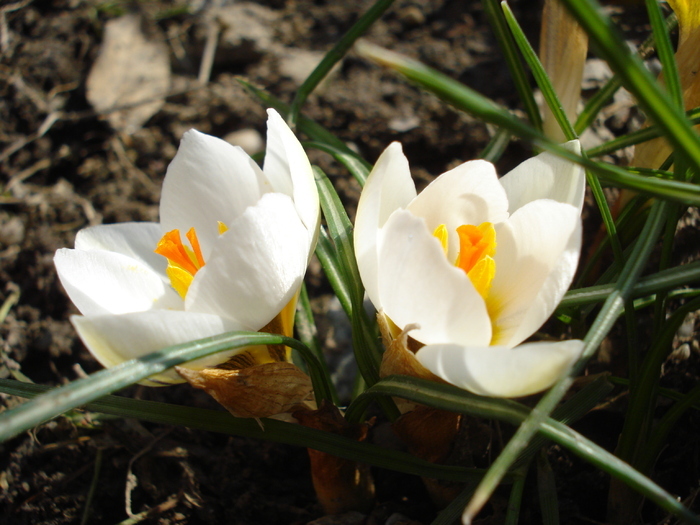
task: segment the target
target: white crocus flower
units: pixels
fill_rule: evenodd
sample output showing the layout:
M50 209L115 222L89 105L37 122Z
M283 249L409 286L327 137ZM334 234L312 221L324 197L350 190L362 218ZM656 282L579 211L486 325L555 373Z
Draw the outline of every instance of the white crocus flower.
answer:
M91 227L78 232L74 249L59 249L55 256L56 270L67 293L83 315L71 318L80 336L93 355L106 367L173 345L234 330L256 331L264 328L290 336L296 300L317 236L319 221L319 201L311 166L298 140L277 112L269 110L266 159L262 171L244 151L219 139L191 130L186 133L164 179L160 207L160 223L126 223ZM198 369L225 361L235 354L246 365L285 360L284 351L257 347L218 354L187 365ZM183 382L175 372L169 371L145 382L151 384Z
M551 315L573 279L581 248L581 216L586 180L582 168L546 153L528 160L500 179L491 163L479 160L467 162L439 176L418 195L399 142L391 144L379 158L366 183L359 202L355 226L355 249L362 281L373 304L399 329L415 324L409 335L423 345L416 353L417 360L439 378L483 396L514 397L528 395L550 387L578 357L582 349L582 341L521 343L535 332ZM579 154L581 145L574 140L564 145Z

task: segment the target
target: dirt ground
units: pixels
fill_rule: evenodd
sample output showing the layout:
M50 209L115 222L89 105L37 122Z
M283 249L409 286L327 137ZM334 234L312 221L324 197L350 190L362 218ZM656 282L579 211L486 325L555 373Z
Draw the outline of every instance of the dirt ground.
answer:
M372 3L316 0L267 0L254 3L198 0L109 1L69 0L24 0L0 5L0 171L4 190L0 198L0 302L10 308L0 327L0 378L18 370L37 384L61 385L100 369L78 339L67 318L76 311L59 285L51 258L58 248L71 247L78 229L100 223L156 220L161 180L184 131L195 128L259 151L264 132L264 107L245 93L236 79L241 75L288 103L306 73ZM370 515L331 521L315 501L306 453L298 448L229 436L76 413L55 420L0 445L0 524L118 523L261 524L345 523L388 524L430 523L437 513L419 479L377 469L377 505ZM424 183L456 163L476 157L491 136L489 128L350 53L328 80L308 101L303 112L357 149L371 163L392 140L402 141L416 179ZM479 2L456 0L398 0L367 35L375 43L418 58L510 108L519 107L511 82ZM142 33L167 57L169 93L143 123L117 129L95 111L89 75L99 55L108 22L128 13L137 15ZM603 522L608 479L601 472L553 446L547 451L557 475L562 524ZM658 466L658 481L684 499L698 487L698 414L685 417ZM329 323L324 314L338 310L316 261L307 279L329 360L339 362L348 348L342 325ZM619 409L595 412L582 421L580 429L612 450L622 421ZM130 388L123 394L139 398L214 407L204 395L185 386L164 389ZM624 97L589 139L593 142L640 125L641 117ZM328 172L352 214L360 190L343 169L322 154L310 152L311 160ZM686 392L698 376L685 357L667 369L670 385ZM198 83L207 37L213 26L222 28L208 82ZM511 2L535 42L537 37L538 1ZM525 494L521 523L541 523L534 477ZM515 143L498 166L502 174L529 154L528 146ZM597 231L597 213L587 212L587 236ZM657 523L664 515L650 506L644 520ZM13 407L19 400L2 395L3 406ZM688 232L686 244L697 246L697 237ZM498 511L483 522L499 523Z

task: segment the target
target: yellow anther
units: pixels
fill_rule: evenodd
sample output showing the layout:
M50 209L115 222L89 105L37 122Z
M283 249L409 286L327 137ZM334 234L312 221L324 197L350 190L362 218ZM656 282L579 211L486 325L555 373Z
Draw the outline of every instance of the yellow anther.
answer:
M467 274L478 293L479 293L485 300L489 293L492 281L495 275L496 268L494 259L490 256L486 256L478 261Z
M494 258L496 247L496 235L493 223L485 222L478 226L470 225L463 225L457 228L460 243L459 252L455 261L454 265L460 268L467 274L478 293L486 300L496 271ZM433 231L433 236L438 239L447 257L448 251L448 231L445 224L441 224Z
M432 236L436 237L439 241L446 256L448 252L448 232L445 224L441 224L434 231Z

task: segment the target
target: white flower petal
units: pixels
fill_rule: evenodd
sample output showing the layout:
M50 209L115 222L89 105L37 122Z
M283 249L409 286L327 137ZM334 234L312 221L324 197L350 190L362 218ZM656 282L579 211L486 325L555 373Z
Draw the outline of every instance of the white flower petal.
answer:
M243 329L236 322L213 315L169 310L158 310L121 315L109 315L89 317L72 316L71 320L83 342L98 361L105 367L111 367L128 360L144 356L172 345L180 344L230 331ZM241 351L240 349L221 353L188 363L186 367L198 369L224 362L231 356ZM173 370L149 378L153 381L167 384L184 382ZM146 382L150 386L159 386L158 383Z
M379 250L378 282L381 305L384 311L400 329L413 322L421 325L419 329L411 332L411 336L424 344L445 343L451 342L476 346L487 346L491 338L491 325L484 302L465 273L448 262L439 243L428 230L424 221L405 210L397 210L389 219L382 231Z
M292 197L298 214L312 237L316 235L320 214L319 199L312 169L305 152L299 141L278 113L272 109L268 109L268 121L267 146L263 169L266 176L276 192L280 192Z
M265 188L265 176L257 165L243 150L217 138L191 130L184 134L178 152L168 167L162 190L160 209L162 233L178 228L183 238L192 226L196 230L205 259L218 235L218 221L223 222L227 225L258 201Z
M148 265L161 274L162 278L168 280L164 272L168 262L163 256L156 254L154 250L163 235L159 223L141 223L131 222L124 223L94 226L83 229L78 232L75 242L75 249L79 251L103 250L119 253L140 261Z
M412 180L407 159L404 155L400 143L394 141L380 156L367 179L359 200L354 228L354 248L362 281L368 295L377 308L381 308L378 295L377 270L377 247L379 232L391 214L397 209L406 207L416 196L415 186Z
M539 199L551 199L559 202L571 204L581 212L585 195L585 170L579 165L546 152L525 161L500 179L501 183L505 189L508 196L510 214L529 202ZM561 145L567 149L577 154L581 155L581 148L578 140L573 140Z
M530 203L516 211L507 222L497 227L497 245L495 257L496 273L487 300L494 330L491 344L512 347L523 341L538 329L551 315L571 283L577 267L581 245L581 223L578 210L570 205L547 200L539 200Z
M188 311L205 312L235 319L250 330L258 330L276 316L292 298L301 285L306 268L310 247L308 233L298 216L290 198L280 193L270 193L263 196L258 205L248 208L245 213L231 224L229 230L218 239L205 266L197 273L187 293L185 304Z
M478 225L484 222L498 223L507 219L508 204L505 192L500 184L494 167L491 163L481 160L477 160L464 163L436 178L407 207L412 213L425 219L428 228L431 232L444 223L448 232L448 259L455 260L459 250L459 238L455 230L462 225Z
M454 385L480 395L496 397L518 397L530 395L547 389L559 379L579 357L583 348L583 342L578 339L558 342L541 342L524 344L515 348L497 347L480 348L476 347L464 347L452 344L424 346L415 354L419 362L439 377Z
M161 308L183 309L182 302L175 292L164 282L161 276L149 266L141 261L118 253L98 250L88 251L61 249L56 252L54 259L58 275L70 298L80 311L86 315L119 314Z

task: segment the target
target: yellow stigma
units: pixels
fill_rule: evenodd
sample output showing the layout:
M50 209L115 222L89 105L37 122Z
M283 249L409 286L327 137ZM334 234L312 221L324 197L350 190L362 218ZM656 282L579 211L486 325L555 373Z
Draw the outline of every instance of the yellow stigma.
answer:
M459 239L459 251L454 265L460 268L467 274L478 293L486 300L496 271L494 258L496 247L496 236L493 224L489 222L484 222L478 226L470 225L462 225L456 229ZM446 225L442 224L434 230L433 235L439 240L446 255L448 251L448 233Z
M166 269L166 273L170 280L173 287L183 299L184 299L195 274L205 265L204 261L195 229L191 228L187 233L186 236L190 243L191 248L184 245L181 238L180 231L176 229L166 233L161 239L156 246L155 253L164 256L168 261L168 265Z
M433 234L439 241L444 252L446 256L448 252L448 232L445 224L441 224L434 230Z

